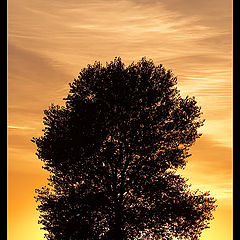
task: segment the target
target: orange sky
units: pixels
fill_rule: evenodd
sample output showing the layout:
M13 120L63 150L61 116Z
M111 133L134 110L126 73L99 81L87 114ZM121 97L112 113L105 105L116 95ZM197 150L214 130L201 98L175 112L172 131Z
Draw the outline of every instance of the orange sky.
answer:
M202 190L210 190L211 195L218 199L218 207L214 214L215 218L211 223L210 229L204 231L201 240L227 240L232 239L232 1L228 0L108 0L21 0L8 0L8 240L38 240L43 239L43 231L40 231L38 223L38 213L35 209L34 190L46 184L47 172L41 169L41 163L34 154L36 150L34 145L29 141L32 137L41 135L43 111L52 103L63 103L62 99L68 92L68 85L82 68L98 59L103 63L111 61L116 56L120 56L126 64L139 60L144 56L158 64L163 64L167 69L171 69L178 78L178 86L183 96L187 95L195 96L204 113L205 125L199 130L204 134L194 145L191 151L192 155L186 168L182 174L188 178L193 188L198 188Z

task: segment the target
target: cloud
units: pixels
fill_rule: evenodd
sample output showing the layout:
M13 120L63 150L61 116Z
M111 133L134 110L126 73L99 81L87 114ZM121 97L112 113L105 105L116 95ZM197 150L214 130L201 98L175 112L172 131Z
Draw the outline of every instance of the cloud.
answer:
M169 9L162 3L151 4L146 6L133 1L104 1L82 1L81 2L71 1L67 3L64 1L53 1L46 9L44 3L37 1L34 5L29 2L25 3L25 8L20 11L16 11L16 6L10 7L11 18L10 23L9 34L10 39L24 48L32 49L46 55L51 59L54 59L65 64L68 63L81 62L81 57L94 56L106 59L109 55L124 55L130 58L133 56L143 56L148 55L154 57L161 55L162 57L167 56L191 55L203 50L201 47L198 51L196 42L200 40L221 34L218 30L203 24L199 23L200 16L191 15L186 16L176 10ZM21 22L17 21L19 13L21 15Z
M8 45L8 120L10 126L21 126L22 124L31 128L39 128L36 124L37 120L41 124L41 117L43 110L49 106L51 102L58 103L63 103L62 99L66 93L68 89L67 83L73 79L73 75L65 73L62 69L55 65L55 63L45 56L29 50L23 49L17 46L10 41Z
M35 128L28 127L24 126L8 126L9 129L15 129L19 130L17 129L22 130L34 130Z

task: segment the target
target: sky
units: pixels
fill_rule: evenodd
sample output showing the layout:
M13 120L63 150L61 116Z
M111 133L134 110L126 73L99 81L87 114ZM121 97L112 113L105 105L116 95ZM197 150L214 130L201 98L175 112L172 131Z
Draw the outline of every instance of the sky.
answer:
M8 240L38 240L43 239L44 230L40 230L34 197L34 189L40 188L46 184L48 173L42 169L42 165L35 155L36 149L35 145L30 142L31 138L42 135L43 123L42 125L43 112L51 103L58 104L64 104L62 99L67 95L69 88L68 83L78 76L81 69L97 60L104 64L119 56L126 65L138 61L144 56L148 59L152 59L156 65L161 64L167 69L171 69L178 80L178 87L183 97L188 96L194 96L202 110L205 124L199 131L203 134L191 148L191 156L186 167L181 174L189 179L193 189L209 190L211 195L217 199L218 208L214 213L215 218L211 223L209 229L203 231L201 240L227 240L232 239L232 105L232 0L119 0L8 0Z

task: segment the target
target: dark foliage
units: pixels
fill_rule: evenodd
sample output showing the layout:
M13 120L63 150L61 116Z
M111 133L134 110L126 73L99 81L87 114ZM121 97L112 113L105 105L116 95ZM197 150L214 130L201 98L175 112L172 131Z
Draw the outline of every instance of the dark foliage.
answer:
M144 58L137 63L125 67L119 57L104 67L98 62L83 69L70 86L70 92L65 99L66 106L51 105L45 112L44 123L45 127L43 136L31 140L37 144L37 155L44 163L44 168L50 172L49 186L38 190L36 198L39 202L40 222L48 233L44 235L48 239L147 239L198 239L202 230L208 227L209 221L213 218L212 212L215 208L215 200L206 193L198 191L191 191L186 179L177 174L176 170L185 166L189 148L200 135L197 130L203 123L200 109L196 104L195 99L190 97L182 98L176 87L177 80L170 71L166 71L162 65L155 66L153 62Z

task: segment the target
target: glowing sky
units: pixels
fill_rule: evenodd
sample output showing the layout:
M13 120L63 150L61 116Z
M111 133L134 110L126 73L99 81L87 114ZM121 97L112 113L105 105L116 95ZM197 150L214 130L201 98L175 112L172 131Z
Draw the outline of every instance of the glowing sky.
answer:
M98 59L104 64L117 56L121 56L122 60L127 64L138 61L144 56L153 60L155 64L162 64L168 69L172 69L174 74L178 77L178 86L183 96L195 96L204 113L205 125L200 130L203 135L192 148L188 164L182 174L188 178L193 187L208 191L218 199L218 207L214 215L216 219L211 222L210 229L204 231L201 240L230 240L232 235L232 1L228 0L118 0L21 0L8 0L8 240L14 240L43 239L43 231L40 231L37 223L38 215L33 197L35 188L39 188L46 183L47 173L41 169L41 163L34 154L36 150L34 145L29 141L32 137L41 135L43 111L52 103L63 103L62 98L66 96L69 89L68 85L82 68Z

